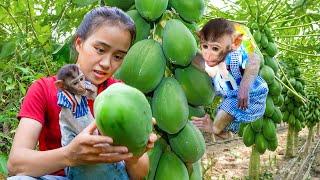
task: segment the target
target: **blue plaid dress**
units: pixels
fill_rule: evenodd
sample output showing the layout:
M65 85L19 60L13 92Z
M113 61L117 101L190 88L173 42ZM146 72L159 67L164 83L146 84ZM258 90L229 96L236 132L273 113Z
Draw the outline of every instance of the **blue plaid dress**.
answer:
M248 104L248 108L245 110L240 109L237 107L238 103L238 88L242 79L243 73L244 75L245 66L248 61L248 55L243 46L241 46L235 51L233 51L226 56L225 62L229 73L227 78L223 78L219 72L212 78L212 82L214 86L217 95L221 96L223 99L222 103L219 105L218 110L222 109L223 110L231 115L234 119L230 125L225 130L230 131L237 133L239 129L240 123L248 123L256 120L262 117L265 111L266 101L267 96L268 92L268 87L266 82L258 75L252 84L249 91Z

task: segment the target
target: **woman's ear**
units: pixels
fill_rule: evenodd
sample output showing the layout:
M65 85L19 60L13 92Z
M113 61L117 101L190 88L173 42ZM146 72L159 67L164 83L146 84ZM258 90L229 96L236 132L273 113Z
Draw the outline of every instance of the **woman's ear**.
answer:
M237 49L241 46L243 35L244 34L237 34L239 33L235 34L233 38L232 47L231 46L232 50L236 50Z
M75 44L75 47L76 51L79 52L80 48L82 45L82 41L80 37L76 37L75 40L74 44L75 42L74 46Z

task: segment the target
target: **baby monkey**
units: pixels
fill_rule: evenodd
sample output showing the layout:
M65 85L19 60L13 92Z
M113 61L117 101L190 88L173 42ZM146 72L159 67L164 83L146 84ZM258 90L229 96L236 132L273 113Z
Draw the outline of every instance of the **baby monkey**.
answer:
M97 90L96 86L85 80L85 76L84 76L77 64L67 64L58 71L57 78L55 85L59 89L58 94L58 104L61 108L59 116L59 121L61 132L62 138L61 142L63 146L69 144L74 137L78 134L93 121L94 121L94 117L92 115L88 106L87 98L90 99L94 99L97 94Z

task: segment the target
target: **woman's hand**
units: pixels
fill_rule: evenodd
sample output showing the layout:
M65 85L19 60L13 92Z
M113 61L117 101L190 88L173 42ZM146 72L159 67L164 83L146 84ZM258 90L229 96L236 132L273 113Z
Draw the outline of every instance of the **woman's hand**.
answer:
M209 115L207 114L206 113L204 117L191 117L192 121L193 124L201 130L205 132L207 132L212 133L213 131L213 123Z
M109 136L93 135L97 128L95 121L94 121L72 140L70 144L66 146L66 155L67 161L68 166L73 166L86 164L107 163L119 162L119 161L128 159L132 157L132 153L128 153L127 147L121 146L112 146L113 140Z

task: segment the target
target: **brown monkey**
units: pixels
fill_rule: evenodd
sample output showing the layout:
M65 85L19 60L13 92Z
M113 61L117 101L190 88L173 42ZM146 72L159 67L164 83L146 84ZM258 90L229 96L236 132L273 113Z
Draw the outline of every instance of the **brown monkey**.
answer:
M87 103L87 98L91 99L95 98L97 93L97 89L94 85L89 82L85 80L84 74L82 73L77 65L73 64L69 64L62 67L59 71L57 75L57 80L55 83L56 87L59 89L58 94L58 104L61 108L59 116L59 122L61 130L62 140L61 138L62 146L69 144L72 139L78 134L88 125L94 120Z
M235 132L239 130L240 123L248 123L254 121L263 116L265 110L265 106L268 89L266 82L258 75L260 60L262 57L261 53L257 47L251 34L247 27L221 18L211 20L205 24L198 34L200 39L201 52L205 63L205 69L211 78L215 88L216 94L222 96L222 101L217 111L214 122L213 123L208 115L199 119L195 117L193 123L198 127L203 130L211 132L221 137L226 137L225 129Z

